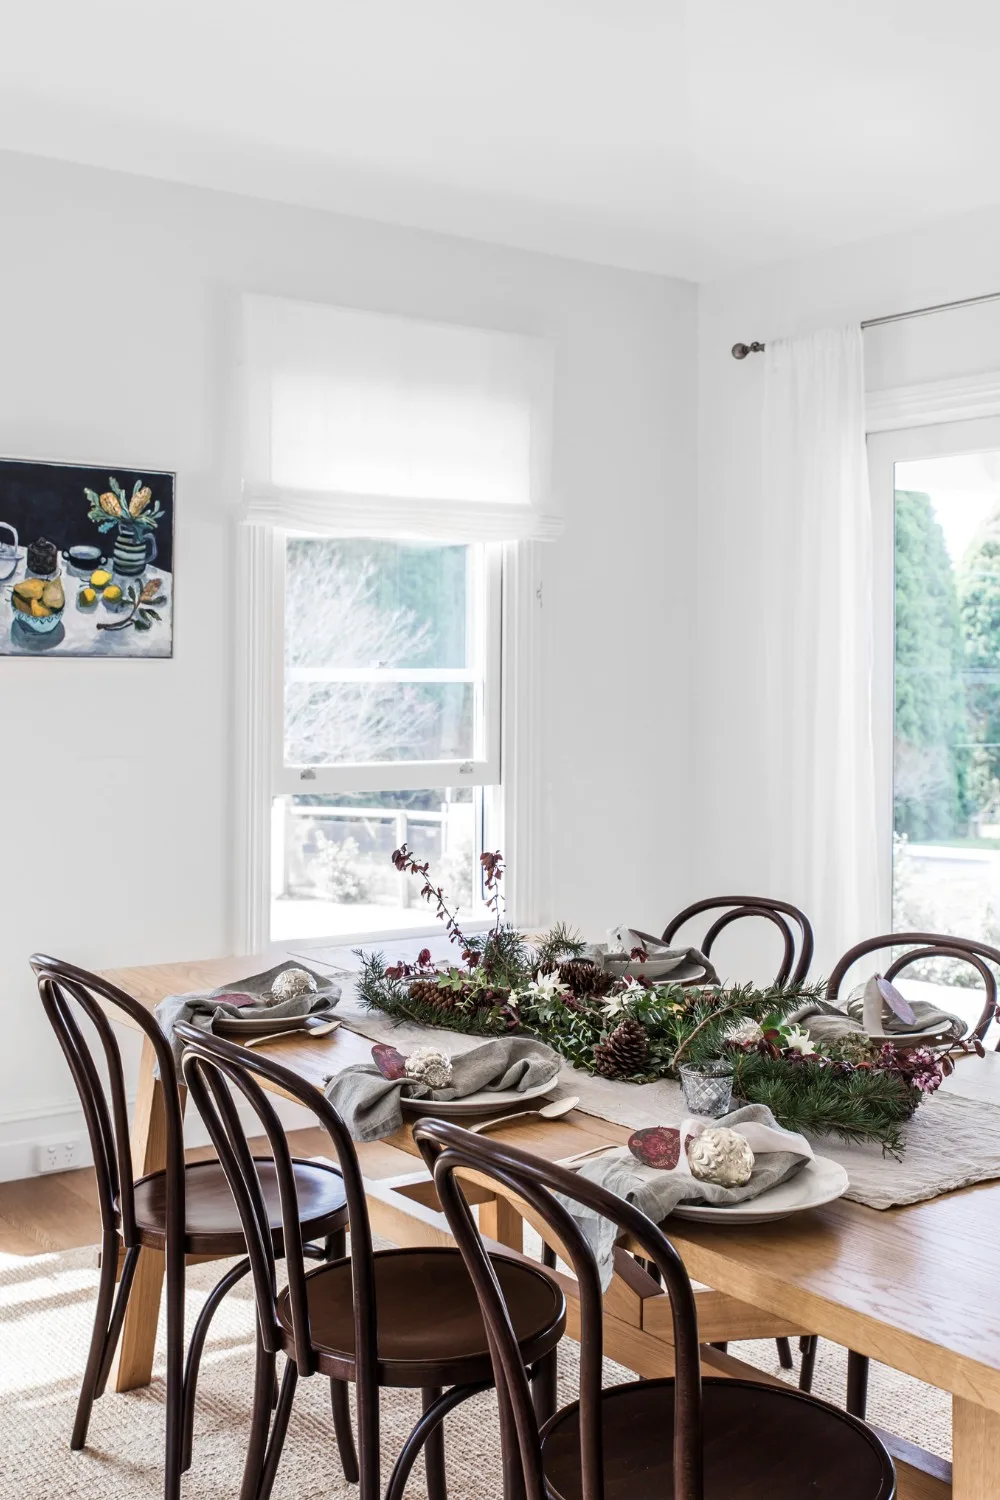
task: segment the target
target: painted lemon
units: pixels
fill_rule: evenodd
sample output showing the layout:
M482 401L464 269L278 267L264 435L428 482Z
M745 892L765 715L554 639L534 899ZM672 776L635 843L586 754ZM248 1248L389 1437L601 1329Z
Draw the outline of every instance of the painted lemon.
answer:
M91 574L90 583L96 590L104 589L111 584L112 574L104 569L98 569Z
M91 587L85 587L79 591L78 600L78 604L84 608L88 608L94 605L97 599L97 593L95 589Z
M103 589L103 597L105 602L109 604L116 604L120 602L122 598L122 588L116 585L111 585Z

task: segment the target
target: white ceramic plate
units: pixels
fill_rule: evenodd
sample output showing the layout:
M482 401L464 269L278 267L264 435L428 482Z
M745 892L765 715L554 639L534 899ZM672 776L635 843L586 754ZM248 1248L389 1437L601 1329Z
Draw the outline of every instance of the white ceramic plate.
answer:
M522 1090L512 1090L499 1091L485 1090L462 1098L448 1101L428 1099L401 1098L400 1102L403 1113L410 1116L456 1117L480 1114L490 1111L503 1112L555 1092L558 1086L558 1074L549 1080Z
M736 1225L744 1227L779 1220L795 1213L823 1205L842 1196L849 1184L848 1174L840 1164L829 1159L817 1157L810 1161L793 1177L754 1199L727 1207L716 1207L705 1204L683 1203L676 1206L669 1217L707 1223Z

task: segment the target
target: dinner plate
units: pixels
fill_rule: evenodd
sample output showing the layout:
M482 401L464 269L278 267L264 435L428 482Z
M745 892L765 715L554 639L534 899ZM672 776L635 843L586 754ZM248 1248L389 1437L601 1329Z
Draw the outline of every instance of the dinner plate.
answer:
M754 1199L724 1207L698 1203L679 1203L669 1217L707 1223L736 1225L743 1227L779 1220L795 1213L823 1205L842 1196L849 1184L848 1173L839 1163L822 1157L816 1157L806 1163L797 1174Z
M336 1018L333 1008L296 1016L271 1017L267 1016L235 1017L220 1015L215 1018L212 1030L214 1034L235 1039L247 1039L295 1029L309 1019L317 1019L325 1022Z
M489 1111L502 1111L542 1097L555 1091L558 1086L558 1073L549 1080L521 1090L510 1089L501 1091L483 1090L460 1099L447 1100L421 1099L402 1097L400 1102L403 1113L411 1116L456 1117L479 1114Z

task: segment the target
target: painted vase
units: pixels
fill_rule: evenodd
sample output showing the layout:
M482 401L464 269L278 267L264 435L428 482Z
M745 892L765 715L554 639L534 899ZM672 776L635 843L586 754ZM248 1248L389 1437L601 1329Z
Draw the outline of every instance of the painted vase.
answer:
M147 530L142 536L136 528L125 525L119 525L112 556L112 566L115 573L127 577L136 577L142 574L146 566L154 562L157 554L156 539L152 532Z

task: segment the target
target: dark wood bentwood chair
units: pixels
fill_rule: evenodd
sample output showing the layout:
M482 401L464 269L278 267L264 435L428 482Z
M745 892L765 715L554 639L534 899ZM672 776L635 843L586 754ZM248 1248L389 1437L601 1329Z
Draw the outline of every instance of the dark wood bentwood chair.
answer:
M431 1172L447 1219L474 1282L489 1332L501 1415L505 1492L522 1500L803 1500L891 1500L896 1491L893 1461L874 1433L856 1418L797 1390L735 1379L701 1379L695 1300L684 1265L665 1235L634 1206L561 1167L438 1119L421 1119L413 1132ZM580 1302L580 1397L540 1425L532 1404L507 1293L485 1249L456 1173L465 1170L483 1174L523 1201L577 1275ZM657 1267L671 1305L676 1376L602 1388L602 1298L597 1264L587 1239L556 1193L615 1222Z
M178 1500L182 1471L190 1466L195 1394L200 1360L211 1321L224 1297L250 1269L245 1236L224 1171L215 1160L185 1165L183 1133L183 1103L170 1046L154 1017L134 998L91 972L39 953L31 957L43 1006L71 1070L84 1113L93 1154L102 1227L100 1280L94 1327L71 1440L73 1450L85 1446L93 1402L105 1391L142 1248L165 1254L167 1347L165 1497ZM163 1092L166 1169L134 1180L122 1057L107 1010L124 1012L154 1048ZM300 1160L291 1164L301 1219L296 1221L296 1241L307 1240L313 1255L343 1255L347 1214L344 1184L334 1167ZM224 1275L207 1298L191 1336L185 1370L183 1329L186 1256L245 1257ZM268 1160L257 1166L263 1192L262 1222L273 1256L284 1253L278 1177ZM96 1030L97 1056L79 1026L80 1012ZM343 1387L341 1409L347 1414L347 1392ZM102 1057L106 1077L103 1081L97 1057Z
M811 922L798 907L776 899L748 896L722 896L701 900L687 907L668 922L660 939L668 945L686 923L707 912L722 911L708 927L698 947L708 958L719 935L737 921L748 919L766 920L776 927L782 939L783 949L781 961L773 983L778 987L804 983L814 956L814 936ZM801 1389L810 1390L812 1377L812 1363L807 1363L810 1348L814 1362L816 1346L803 1339L801 1345L804 1362L801 1375ZM780 1337L775 1340L781 1367L791 1370L794 1362L788 1337ZM725 1351L725 1343L717 1345Z
M188 1045L183 1058L183 1076L212 1138L239 1209L251 1261L258 1313L257 1370L249 1445L240 1500L268 1500L287 1430L297 1379L315 1373L356 1385L360 1460L360 1500L380 1500L379 1389L383 1386L422 1389L424 1412L399 1455L386 1492L386 1500L401 1500L413 1463L423 1447L430 1500L446 1500L442 1419L468 1397L492 1386L493 1369L477 1292L458 1250L445 1247L373 1250L362 1174L349 1133L338 1113L317 1089L274 1061L183 1024L176 1029ZM347 1197L352 1255L306 1271L301 1248L296 1182L285 1137L261 1078L307 1107L327 1133L339 1162ZM555 1352L565 1329L566 1309L561 1288L541 1267L497 1253L488 1259L510 1312L516 1358L534 1382L534 1397L543 1421L555 1410ZM259 1165L251 1159L231 1091L248 1101L269 1141L283 1210L287 1288L277 1292L272 1238L260 1229L264 1208ZM276 1356L286 1356L278 1403L271 1421Z
M698 947L708 958L718 936L735 922L750 918L768 921L778 929L783 941L783 955L774 982L776 986L797 985L804 982L812 962L814 951L814 936L811 924L803 912L791 904L771 898L747 896L726 896L703 899L689 906L676 915L665 927L661 940L668 945L684 925L701 914L712 911L723 912L709 926Z
M864 940L847 951L834 967L827 984L826 998L837 1004L844 980L855 964L869 953L903 947L908 950L892 959L883 976L892 981L902 972L925 959L944 956L968 964L982 977L985 989L984 1005L971 1034L983 1042L993 1019L997 1016L998 990L997 978L991 965L1000 968L1000 950L978 941L945 935L916 932L901 932L880 935ZM849 1350L847 1376L847 1410L863 1418L866 1412L870 1364L868 1357ZM810 1377L816 1351L816 1338L807 1339L803 1358L803 1369Z

